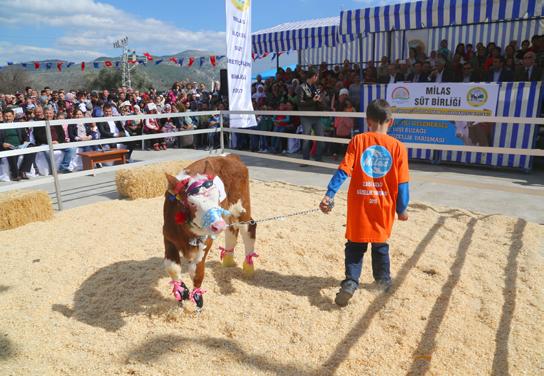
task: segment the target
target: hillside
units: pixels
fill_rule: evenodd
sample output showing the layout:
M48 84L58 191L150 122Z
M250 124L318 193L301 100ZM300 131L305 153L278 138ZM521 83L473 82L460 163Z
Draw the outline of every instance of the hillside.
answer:
M169 89L174 81L187 80L205 83L208 87L213 80L219 80L219 73L220 69L226 68L226 58L221 59L214 69L206 58L216 53L205 51L188 50L173 55L161 56L153 56L154 60L142 65L136 66L132 72L141 73L149 79L155 88L162 90ZM56 89L62 88L67 89L76 89L85 87L86 83L96 76L100 70L93 67L93 62L86 62L86 68L83 73L79 62L68 68L64 65L61 72L57 71L56 64L59 60L40 61L42 67L38 70L34 69L33 62L29 62L26 71L31 86L39 88L46 86ZM173 57L186 59L182 67L174 64L167 59ZM107 60L116 61L120 57L101 57L94 60L96 62L102 62ZM187 67L187 60L191 56L195 57L195 62L191 68ZM21 68L21 64L4 68L1 72ZM206 57L205 63L199 67L199 59L202 56ZM50 70L46 70L45 65L49 61L53 65ZM138 56L137 60L145 60L145 57ZM164 60L159 64L154 64L159 59ZM118 69L114 68L104 68L101 63L101 69Z

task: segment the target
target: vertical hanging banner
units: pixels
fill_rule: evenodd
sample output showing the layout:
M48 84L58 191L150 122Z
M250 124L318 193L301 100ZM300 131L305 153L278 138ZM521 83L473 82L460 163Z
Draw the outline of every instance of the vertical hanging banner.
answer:
M253 111L251 96L252 47L251 40L251 0L226 0L226 27L228 82L229 110L234 111ZM235 128L243 128L256 126L257 123L254 115L230 115L230 127Z

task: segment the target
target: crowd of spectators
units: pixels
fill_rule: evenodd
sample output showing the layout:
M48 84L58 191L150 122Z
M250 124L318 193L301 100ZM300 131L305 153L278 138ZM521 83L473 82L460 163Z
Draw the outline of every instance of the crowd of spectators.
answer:
M328 66L325 62L315 68L298 66L293 70L280 68L275 77L264 79L258 75L252 86L252 99L255 110L358 112L361 84L405 82L468 82L539 81L543 79L544 65L544 36L534 36L531 41L523 41L519 47L514 40L502 49L494 43L473 45L458 44L454 51L450 51L447 41L442 41L439 49L426 56L424 48L411 48L408 59L391 62L384 56L378 65L370 62L363 66L345 61L343 65ZM201 83L175 82L170 90L161 93L153 89L144 92L124 87L115 90L83 91L53 90L47 87L39 92L30 87L13 95L0 94L1 122L7 122L62 119L65 125L51 127L53 143L63 143L197 129L219 128L219 116L201 115L140 120L100 121L101 117L138 114L161 114L228 109L227 97L223 95L217 81L211 89ZM281 133L285 132L349 138L359 129L357 119L346 117L313 117L283 115L279 116L258 116L256 129ZM346 150L343 144L328 144L275 137L239 135L230 139L230 147L268 153L302 153L304 159L322 160L324 154L336 159ZM184 147L204 149L217 148L219 141L218 133L189 136L159 138L145 141L143 148L156 151ZM0 150L47 144L45 129L41 127L22 129L4 129L0 126ZM36 169L35 154L25 154L19 164L17 157L7 157L12 180L26 179L33 165ZM76 148L66 148L58 172L67 173L71 171L70 163L76 152ZM130 158L134 149L143 146L140 141L125 143ZM92 118L93 122L86 124L71 124L69 119ZM95 150L109 145L83 147L82 150ZM224 117L224 126L228 127L228 117Z

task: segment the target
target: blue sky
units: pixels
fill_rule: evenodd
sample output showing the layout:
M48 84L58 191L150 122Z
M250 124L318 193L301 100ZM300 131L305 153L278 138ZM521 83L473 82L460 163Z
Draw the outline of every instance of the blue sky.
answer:
M139 53L148 52L159 55L173 54L188 49L208 50L221 54L225 52L225 6L223 0L156 0L152 2L136 0L0 0L0 66L8 61L19 62L40 59L62 59L75 61L90 60L100 56L116 56L120 52L111 47L113 41L125 35L129 36L129 45ZM401 2L408 0L253 0L252 11L253 32L285 22L336 16L343 10Z

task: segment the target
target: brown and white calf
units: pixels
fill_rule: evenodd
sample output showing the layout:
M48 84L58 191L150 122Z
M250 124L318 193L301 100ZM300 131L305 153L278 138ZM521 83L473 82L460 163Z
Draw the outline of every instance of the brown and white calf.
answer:
M241 232L245 249L245 258L243 264L244 273L249 277L254 273L253 259L256 255L254 249L256 234L256 223L229 226L233 223L252 221L251 214L248 169L236 154L227 156L211 157L196 161L185 169L176 177L167 174L168 188L165 194L163 232L165 247L164 265L172 281L174 297L181 303L188 299L194 302L199 310L203 304L201 288L205 272L205 260L215 237L225 230L225 248L220 247L223 266L235 266L233 254L239 232ZM181 281L180 253L189 263L189 273L193 283L192 291Z

